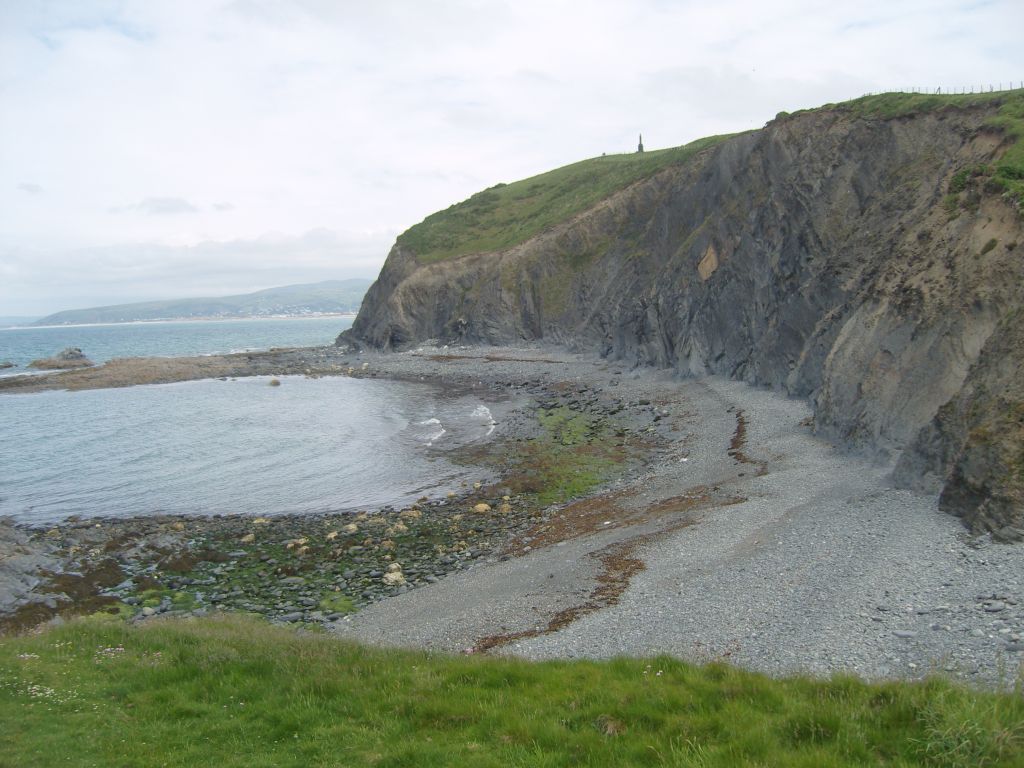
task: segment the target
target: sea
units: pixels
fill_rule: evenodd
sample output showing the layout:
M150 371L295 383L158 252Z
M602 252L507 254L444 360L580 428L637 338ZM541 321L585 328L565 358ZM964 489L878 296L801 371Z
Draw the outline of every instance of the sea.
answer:
M16 367L0 371L0 376L30 373L26 367L32 360L50 357L68 347L78 347L94 362L101 363L117 357L161 356L172 357L219 354L267 349L275 347L330 345L341 331L351 326L353 316L317 316L286 318L260 318L229 320L193 320L62 326L22 327L0 328L0 363L11 362Z
M76 516L82 518L168 514L194 515L231 514L265 515L353 512L408 504L423 496L435 498L490 478L486 470L457 463L454 451L490 440L510 403L422 383L340 377L308 378L289 375L270 387L268 377L217 379L101 390L0 394L0 516L39 526ZM331 343L351 317L149 323L0 330L0 360L18 361L51 355L68 346L80 347L94 362L134 355L190 355Z

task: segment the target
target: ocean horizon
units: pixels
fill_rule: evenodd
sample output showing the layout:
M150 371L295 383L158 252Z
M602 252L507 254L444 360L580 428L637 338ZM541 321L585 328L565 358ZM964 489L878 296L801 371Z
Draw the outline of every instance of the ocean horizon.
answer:
M47 326L22 326L0 329L0 363L9 362L14 366L0 371L0 375L16 375L34 372L26 366L33 360L50 357L69 347L78 347L93 362L100 364L114 358L148 356L171 357L223 354L264 350L276 347L304 347L331 345L339 333L352 325L354 314L317 316L252 318L227 318L211 320L167 320L118 323Z

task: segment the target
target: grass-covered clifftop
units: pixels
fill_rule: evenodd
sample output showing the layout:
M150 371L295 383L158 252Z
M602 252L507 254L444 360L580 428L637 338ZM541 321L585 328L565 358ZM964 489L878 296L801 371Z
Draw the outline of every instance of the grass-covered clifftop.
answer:
M582 212L616 192L669 167L685 163L698 152L731 137L724 135L704 138L679 147L640 153L611 155L592 158L510 184L498 184L430 216L400 235L397 243L415 253L420 263L431 263L474 253L494 252L523 243L543 231ZM966 109L997 104L999 113L988 122L988 127L1005 133L1013 142L995 166L979 169L971 178L988 193L1007 194L1020 205L1024 205L1024 90L981 94L936 94L890 93L868 96L803 112L830 110L864 118L891 119L944 109ZM783 119L791 115L782 112L779 117Z
M421 263L429 263L474 253L498 251L524 242L549 227L566 220L635 182L646 178L666 168L684 163L700 151L723 141L730 136L713 136L679 147L633 154L608 155L589 159L510 184L498 184L444 210L431 215L399 236L398 244L413 251Z
M427 339L498 344L543 340L618 358L690 372L720 374L814 398L818 431L888 455L916 444L914 469L901 475L905 484L934 490L952 483L953 464L965 463L958 515L1006 538L1024 538L1019 484L995 465L1017 466L1016 453L993 462L981 448L970 463L964 450L985 403L1001 396L998 357L979 357L980 349L1009 332L1009 314L1024 302L1020 248L1024 235L1024 90L970 95L894 93L866 97L775 118L762 130L659 153L598 158L483 193L430 217L402 236L348 336L372 347L402 349ZM962 393L963 419L930 427L941 406ZM964 381L979 358L989 367ZM993 475L967 473L967 462ZM983 512L997 499L1000 513ZM993 404L992 414L1013 412Z
M413 766L535 767L600 766L1017 766L1024 764L1024 700L1020 695L975 692L943 682L867 684L851 678L775 680L719 664L698 667L668 658L534 663L506 659L444 656L366 648L315 635L297 633L238 615L213 619L148 623L134 627L110 618L79 621L34 636L0 639L0 765L29 766Z

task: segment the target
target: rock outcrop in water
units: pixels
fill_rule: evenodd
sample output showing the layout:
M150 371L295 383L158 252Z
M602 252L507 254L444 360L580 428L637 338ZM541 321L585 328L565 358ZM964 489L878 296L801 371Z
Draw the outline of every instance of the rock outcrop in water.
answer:
M28 367L43 370L65 370L88 367L92 367L94 363L86 357L82 350L76 347L69 347L52 357L34 360L30 362Z
M399 238L351 329L338 340L398 349L428 339L494 343L541 339L694 376L714 372L812 400L818 432L896 461L895 479L903 485L941 491L940 504L976 530L990 530L1007 539L1024 537L1024 387L1020 374L1024 351L1024 246L1019 181L1024 94L1018 92L993 99L915 102L880 110L863 101L778 118L759 131L734 136L649 175L509 247L443 258L411 248L413 230Z

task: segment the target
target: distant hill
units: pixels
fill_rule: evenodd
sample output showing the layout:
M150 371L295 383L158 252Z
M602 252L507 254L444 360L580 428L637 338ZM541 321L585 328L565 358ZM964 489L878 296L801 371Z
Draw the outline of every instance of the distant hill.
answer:
M35 321L33 325L67 325L206 318L234 318L280 316L295 316L351 312L357 311L371 280L357 278L271 288L252 293L222 297L192 298L145 302L61 311Z

